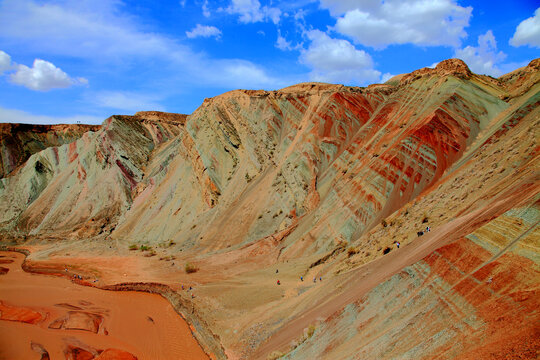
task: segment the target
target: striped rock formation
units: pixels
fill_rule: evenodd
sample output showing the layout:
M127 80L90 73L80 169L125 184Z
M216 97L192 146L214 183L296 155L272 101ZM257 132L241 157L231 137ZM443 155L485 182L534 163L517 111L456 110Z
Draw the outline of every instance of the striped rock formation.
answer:
M163 254L194 263L199 271L186 278L198 285L193 307L224 351L218 357L238 358L345 359L406 359L533 358L538 355L540 212L540 185L538 169L540 116L540 59L499 79L473 74L461 60L451 59L437 65L393 78L386 83L360 88L309 82L274 91L235 90L207 100L190 116L149 112L128 116L112 116L96 131L85 133L70 144L47 148L30 156L13 174L0 180L0 227L6 238L90 239L119 253L130 245L152 245ZM165 271L145 276L156 282L179 282ZM277 266L282 284L275 290ZM429 226L431 231L419 236Z

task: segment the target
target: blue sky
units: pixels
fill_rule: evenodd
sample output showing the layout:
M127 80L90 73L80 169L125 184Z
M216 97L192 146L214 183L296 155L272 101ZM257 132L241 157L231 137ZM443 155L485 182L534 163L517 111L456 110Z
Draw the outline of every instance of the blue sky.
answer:
M409 72L454 57L464 59L472 71L497 77L540 57L540 9L537 1L376 0L164 0L0 0L0 122L53 123L100 123L111 114L130 114L142 110L157 110L190 114L207 98L237 88L274 90L300 82L318 81L360 86L383 82L393 75Z

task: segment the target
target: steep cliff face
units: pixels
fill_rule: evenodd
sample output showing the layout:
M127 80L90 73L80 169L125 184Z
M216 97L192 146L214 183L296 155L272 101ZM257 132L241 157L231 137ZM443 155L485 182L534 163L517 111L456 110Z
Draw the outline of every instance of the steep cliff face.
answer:
M86 125L53 125L47 126L24 124L17 124L5 123L0 125L0 178L6 177L18 167L23 164L33 154L50 147L58 146L72 142L78 139L85 133L89 131L97 131L100 126Z
M12 175L0 180L0 228L8 236L92 238L94 242L121 254L131 245L151 245L161 254L149 268L167 265L166 270L144 275L147 280L178 285L179 280L198 284L192 310L202 318L231 358L265 358L274 350L289 358L390 358L462 358L504 356L516 351L527 355L539 347L536 339L526 334L537 332L538 308L539 196L540 81L539 60L498 79L473 74L461 60L453 59L391 79L387 84L359 88L319 83L300 84L276 91L233 91L207 100L190 116L152 112L137 113L133 116L111 116L96 132L88 132L69 144L47 148L30 156ZM200 271L188 276L175 267L186 262L195 263ZM506 334L501 324L514 328L517 320L527 325ZM428 225L433 231L418 236ZM165 262L175 255L177 264Z

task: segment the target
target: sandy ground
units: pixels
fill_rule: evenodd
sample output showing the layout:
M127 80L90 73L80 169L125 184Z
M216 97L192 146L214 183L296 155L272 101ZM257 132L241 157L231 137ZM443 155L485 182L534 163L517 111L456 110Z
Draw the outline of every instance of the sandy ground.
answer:
M0 252L3 267L10 270L0 278L0 359L39 359L44 349L54 359L68 358L69 352L77 348L95 355L106 349L117 349L128 359L129 353L140 359L204 359L208 358L193 337L188 325L174 310L170 303L158 295L133 292L124 292L106 291L91 287L78 285L68 279L24 272L20 267L25 255L11 252Z

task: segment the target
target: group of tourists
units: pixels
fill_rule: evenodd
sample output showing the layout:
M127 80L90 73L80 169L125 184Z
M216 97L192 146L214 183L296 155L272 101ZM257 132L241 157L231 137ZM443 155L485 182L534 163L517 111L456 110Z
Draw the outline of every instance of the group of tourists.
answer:
M302 282L304 281L304 277L302 276L300 276L300 281ZM317 281L317 277L314 277L313 280L314 283L318 282ZM277 281L277 285L281 285L281 283L279 279ZM319 276L319 281L322 282L322 278L323 277ZM279 273L279 271L280 270L276 269L276 273Z

